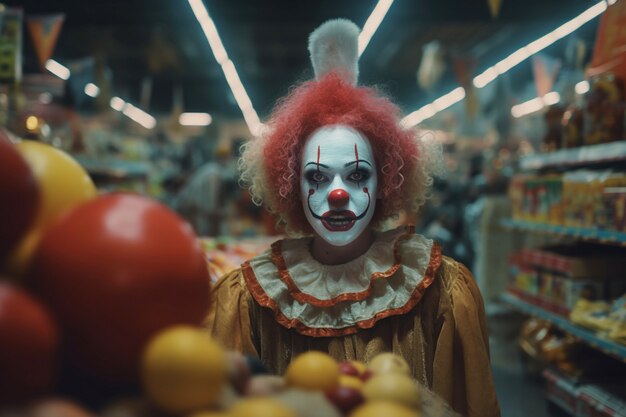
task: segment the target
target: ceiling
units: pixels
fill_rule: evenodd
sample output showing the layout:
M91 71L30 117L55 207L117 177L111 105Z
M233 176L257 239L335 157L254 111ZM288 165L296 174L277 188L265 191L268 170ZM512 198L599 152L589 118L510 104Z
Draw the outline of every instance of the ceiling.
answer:
M26 15L63 12L66 18L54 55L55 59L62 63L89 56L96 56L97 68L109 68L111 76L111 93L138 103L143 79L152 79L152 96L149 110L154 113L168 112L172 107L175 88L182 92L185 111L203 111L235 117L240 113L187 1L181 0L22 0L4 2L8 5L23 7ZM361 84L380 84L408 112L457 83L451 65L436 88L429 92L420 90L415 81L424 43L439 39L449 57L472 55L476 59L478 72L594 4L598 0L503 0L499 19L491 18L486 0L396 0L360 60ZM262 119L266 117L276 100L285 94L294 82L312 78L306 47L308 34L325 20L343 16L362 26L375 5L376 0L318 0L314 1L204 0L253 103ZM25 72L36 72L38 67L30 38L26 33L24 55ZM595 31L591 24L586 26L581 34L592 40ZM519 79L530 78L530 69L519 69ZM101 79L103 72L96 71L96 79Z

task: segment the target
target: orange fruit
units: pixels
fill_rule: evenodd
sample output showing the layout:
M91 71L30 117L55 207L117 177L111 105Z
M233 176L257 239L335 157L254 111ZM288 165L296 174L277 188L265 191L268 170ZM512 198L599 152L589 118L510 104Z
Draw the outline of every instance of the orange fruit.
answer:
M407 375L411 375L410 367L404 358L398 355L388 352L387 352L376 355L369 364L368 367L374 374L393 373L399 373Z
M216 403L227 380L227 357L222 348L212 341L203 329L183 325L170 328L156 335L150 342L144 353L142 365L142 380L147 396L160 408L171 413L187 413L210 406Z
M376 375L367 381L364 385L362 391L363 395L367 401L376 401L376 400L393 402L416 409L420 407L420 395L418 385L413 379L406 375L390 373Z
M229 417L297 417L296 413L278 401L269 398L257 397L250 398L247 398L235 404L229 411Z
M421 415L414 410L392 402L375 401L373 402L368 402L355 409L352 413L349 414L349 417L381 417L385 416L394 417L418 417Z
M324 391L336 387L339 383L339 377L340 373L338 363L331 357L328 354L317 351L311 351L300 355L293 360L288 367L285 376L285 381L288 386L294 387L306 390L317 390Z

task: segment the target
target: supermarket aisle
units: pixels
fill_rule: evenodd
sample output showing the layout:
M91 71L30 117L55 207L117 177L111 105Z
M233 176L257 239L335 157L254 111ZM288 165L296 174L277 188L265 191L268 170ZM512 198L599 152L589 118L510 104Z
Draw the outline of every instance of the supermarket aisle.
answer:
M524 319L522 315L502 305L491 304L486 306L490 335L490 346L494 381L501 408L501 416L506 417L556 417L558 414L550 414L543 393L543 380L539 379L535 380L524 374L522 365L517 346L517 339L518 331Z

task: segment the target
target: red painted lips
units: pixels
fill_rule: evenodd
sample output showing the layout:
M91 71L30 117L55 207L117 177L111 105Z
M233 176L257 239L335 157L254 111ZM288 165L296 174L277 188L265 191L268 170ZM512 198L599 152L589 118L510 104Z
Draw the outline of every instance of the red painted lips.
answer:
M346 210L339 211L331 210L323 214L320 218L322 223L327 230L332 231L346 231L351 229L354 225L358 217L352 211Z

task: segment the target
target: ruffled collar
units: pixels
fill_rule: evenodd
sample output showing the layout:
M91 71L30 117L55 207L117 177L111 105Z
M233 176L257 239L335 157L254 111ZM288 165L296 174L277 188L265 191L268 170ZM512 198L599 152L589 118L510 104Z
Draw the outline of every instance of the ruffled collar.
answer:
M354 333L360 328L370 328L379 320L391 316L406 313L417 304L425 290L431 283L440 264L441 254L438 246L431 240L414 233L412 228L405 227L377 234L374 242L365 254L345 264L339 265L322 265L310 255L311 238L287 239L275 242L270 250L244 264L242 268L250 292L259 304L272 310L278 322L282 325L309 336L336 336Z

